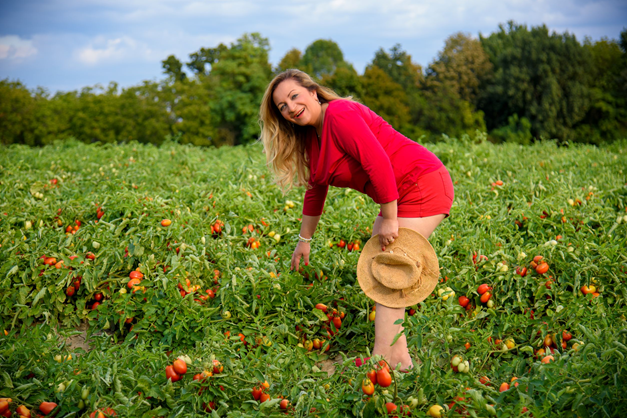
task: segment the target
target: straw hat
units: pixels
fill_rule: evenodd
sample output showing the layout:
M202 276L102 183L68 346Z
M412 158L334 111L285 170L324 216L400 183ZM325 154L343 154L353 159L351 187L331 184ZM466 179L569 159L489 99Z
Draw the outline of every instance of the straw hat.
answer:
M436 253L427 239L419 233L411 229L405 228L399 228L399 235L392 244L386 246L385 252L381 251L378 235L371 237L364 247L359 259L357 269L357 278L360 285L365 294L376 302L391 308L402 308L413 305L422 301L430 295L437 285L439 274L439 265Z

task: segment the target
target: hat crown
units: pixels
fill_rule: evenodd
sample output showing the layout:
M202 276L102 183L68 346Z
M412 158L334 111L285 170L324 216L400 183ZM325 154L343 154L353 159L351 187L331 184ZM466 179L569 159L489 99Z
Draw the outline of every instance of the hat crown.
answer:
M373 258L371 266L373 277L382 285L390 289L401 290L413 288L420 280L422 269L421 263L411 258L402 250L397 249L397 252L391 251L378 254Z

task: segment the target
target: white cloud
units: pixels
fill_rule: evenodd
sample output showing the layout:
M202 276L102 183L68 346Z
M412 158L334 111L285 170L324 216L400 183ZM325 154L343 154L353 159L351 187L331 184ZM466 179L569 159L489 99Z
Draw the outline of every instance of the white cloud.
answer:
M109 62L122 60L131 56L137 53L143 54L151 50L146 46L142 49L136 40L126 36L107 40L102 37L98 37L93 43L86 47L80 48L76 51L76 55L79 61L87 65L95 65L105 61Z
M30 56L36 55L38 51L34 46L32 40L26 40L14 35L0 37L0 59L20 60Z

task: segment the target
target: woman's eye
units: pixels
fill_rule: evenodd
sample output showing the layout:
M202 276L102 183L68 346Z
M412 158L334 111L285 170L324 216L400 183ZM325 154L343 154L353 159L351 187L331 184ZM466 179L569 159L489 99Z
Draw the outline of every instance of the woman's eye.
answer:
M292 100L296 100L295 99L298 95L299 94L295 94L292 96Z

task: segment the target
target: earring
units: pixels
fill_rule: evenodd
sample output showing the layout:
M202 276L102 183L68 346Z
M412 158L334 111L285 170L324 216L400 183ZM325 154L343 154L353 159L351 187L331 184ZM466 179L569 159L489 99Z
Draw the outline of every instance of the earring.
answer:
M321 105L322 104L320 100L318 100L318 103Z

